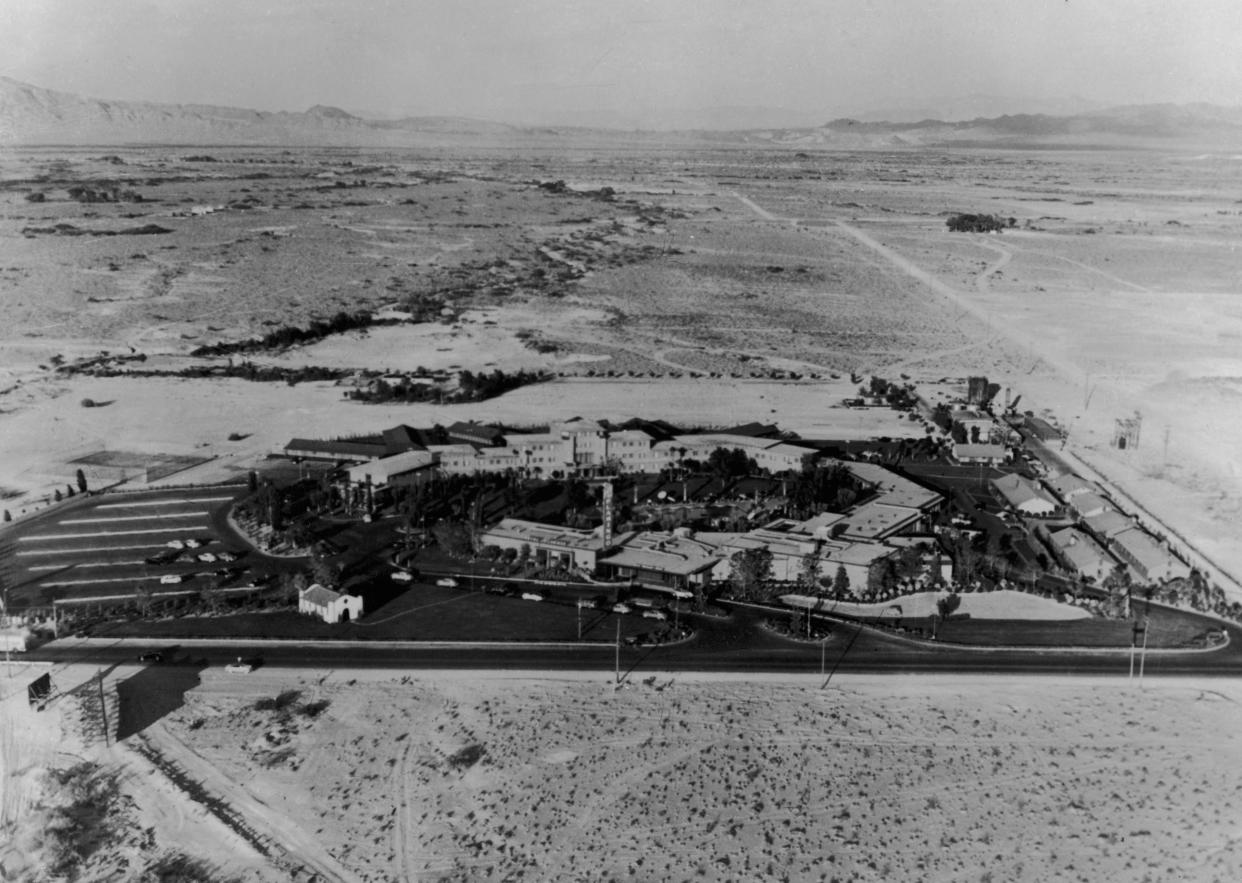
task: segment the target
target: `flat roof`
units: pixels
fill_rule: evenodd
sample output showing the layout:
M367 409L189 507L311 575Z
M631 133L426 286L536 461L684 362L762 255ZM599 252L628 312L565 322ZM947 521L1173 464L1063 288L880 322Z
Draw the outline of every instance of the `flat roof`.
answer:
M712 567L725 557L712 546L702 541L690 538L660 533L639 533L628 536L618 551L601 560L601 564L683 575L691 575Z
M550 525L520 519L506 518L496 525L480 532L480 538L494 536L546 546L555 546L560 548L601 551L604 547L603 536L597 531ZM622 534L614 538L614 543L630 535Z
M879 538L917 520L921 516L920 510L904 506L897 506L878 500L863 504L845 516L843 535L866 538Z
M369 475L374 479L386 480L392 477L432 466L435 459L431 452L423 450L408 451L350 467L348 471L353 481Z

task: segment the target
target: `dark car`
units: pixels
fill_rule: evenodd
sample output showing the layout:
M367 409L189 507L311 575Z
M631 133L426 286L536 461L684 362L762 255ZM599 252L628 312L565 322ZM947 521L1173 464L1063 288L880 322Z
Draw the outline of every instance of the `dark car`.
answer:
M138 660L141 662L156 662L156 663L164 661L165 655L163 651L148 651L138 655Z

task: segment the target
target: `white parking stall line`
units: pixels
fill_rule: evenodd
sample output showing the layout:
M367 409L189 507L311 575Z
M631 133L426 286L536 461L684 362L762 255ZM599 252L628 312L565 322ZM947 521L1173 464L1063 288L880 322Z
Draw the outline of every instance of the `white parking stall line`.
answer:
M150 534L166 534L183 532L185 527L166 527L164 528L114 531L104 531L83 533L50 534L31 536L22 536L17 538L21 542L44 542L64 540L103 537L114 537Z
M193 512L191 513L172 513L134 516L113 516L102 518L67 519L57 523L62 524L84 524L109 523L131 521L148 521L162 519L193 519L204 520L208 517L206 512Z
M147 544L78 548L45 548L16 551L13 555L21 557L86 554L100 552L163 549L169 548L165 543L145 543Z
M233 495L227 496L203 497L184 498L150 501L140 501L121 503L114 503L100 504L94 508L100 509L152 507L182 505L206 502L220 502L234 499Z
M77 562L70 564L57 564L32 566L25 568L31 572L36 572L60 570L64 570L71 567L75 569L140 565L146 563L140 559L135 560L103 562Z
M43 587L69 587L73 586L123 582L130 583L149 581L158 581L161 577L157 575L139 575L130 577L85 579L57 581L39 583ZM188 578L191 574L185 574L182 579Z

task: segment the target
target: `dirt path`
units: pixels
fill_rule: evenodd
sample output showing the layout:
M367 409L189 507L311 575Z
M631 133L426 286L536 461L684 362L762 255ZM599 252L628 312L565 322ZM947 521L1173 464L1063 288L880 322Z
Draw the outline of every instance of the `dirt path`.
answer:
M297 863L305 865L327 880L362 883L361 879L331 856L315 837L287 818L282 811L254 795L243 785L228 778L169 731L161 721L144 730L144 737L166 757L174 762L201 783L206 790L219 797L240 812L255 830L268 837Z

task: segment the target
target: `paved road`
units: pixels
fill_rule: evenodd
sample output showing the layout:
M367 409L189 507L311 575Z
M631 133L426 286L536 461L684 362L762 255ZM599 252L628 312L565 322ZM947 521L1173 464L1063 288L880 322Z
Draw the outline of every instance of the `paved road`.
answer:
M355 668L610 671L614 666L614 646L427 646L423 645L375 646L327 642L279 643L256 641L196 641L180 645L175 641L68 640L46 646L30 656L59 663L107 664L133 661L141 647L177 647L175 655L219 666L241 656L262 658L265 665L294 668ZM929 645L868 629L841 626L823 649L825 668L851 672L924 673L1125 674L1130 670L1128 652L1017 651ZM762 672L819 672L821 663L820 646L790 642L756 629L751 618L739 616L702 623L697 637L683 644L650 648L621 647L621 669L639 674L657 671ZM1230 645L1210 652L1148 652L1146 662L1147 675L1242 676L1242 628L1229 626Z

